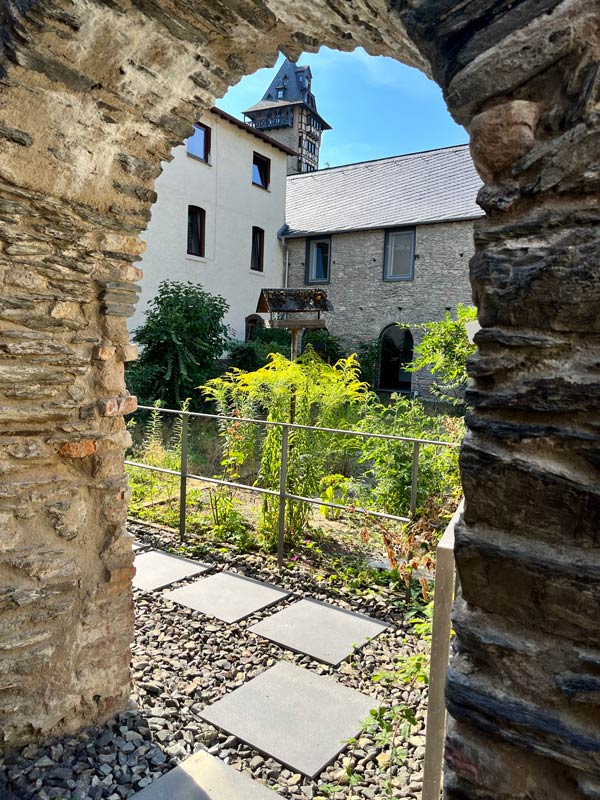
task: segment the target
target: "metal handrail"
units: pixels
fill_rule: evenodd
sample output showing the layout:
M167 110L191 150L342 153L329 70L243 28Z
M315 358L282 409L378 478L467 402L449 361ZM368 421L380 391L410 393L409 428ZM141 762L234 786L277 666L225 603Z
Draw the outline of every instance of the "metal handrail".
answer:
M284 560L285 514L285 505L288 500L292 500L373 517L408 523L416 510L420 446L429 445L456 448L458 444L442 441L342 429L324 428L299 424L218 414L170 409L151 406L138 406L138 410L142 410L180 416L182 418L180 471L143 464L135 461L125 460L126 465L150 471L180 477L179 518L179 532L181 541L185 540L186 528L187 494L187 480L191 479L222 486L226 486L270 496L279 497L278 540L278 566L282 568ZM287 466L289 431L293 429L347 435L412 443L413 447L411 484L410 517L399 516L355 506L335 503L316 498L293 494L287 491ZM190 417L251 423L281 427L282 431L280 482L278 491L208 476L189 473L187 469L188 431L188 421Z
M457 449L461 445L441 440L419 439L419 438L344 429L338 429L269 420L257 418L249 418L231 415L213 414L202 412L194 412L150 406L139 405L136 410L156 411L163 413L185 416L254 423L270 426L275 426L306 430L349 435L365 438L375 438L444 446Z

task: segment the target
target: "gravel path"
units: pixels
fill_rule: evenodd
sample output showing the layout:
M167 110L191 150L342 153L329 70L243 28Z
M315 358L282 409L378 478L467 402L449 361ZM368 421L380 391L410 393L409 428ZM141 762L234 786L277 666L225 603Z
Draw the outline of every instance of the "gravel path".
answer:
M279 609L305 595L390 622L392 626L339 667L330 667L299 654L292 653L248 632L248 627L273 612L269 608L233 625L204 617L164 599L160 593L135 593L136 625L133 664L137 710L126 711L100 729L95 729L0 757L0 800L89 800L124 800L165 773L200 746L289 798L312 800L402 797L416 800L422 788L426 691L395 688L390 692L372 681L373 673L393 666L395 656L421 649L391 592L378 592L363 596L316 581L308 569L297 567L280 575L263 556L216 553L202 560L291 590L295 595L278 605ZM283 659L325 675L333 675L341 683L372 696L374 709L384 699L407 703L415 710L418 722L404 748L407 756L402 766L381 769L386 757L370 734L363 733L314 781L294 773L234 738L220 732L199 718L200 710ZM153 546L174 543L173 535L135 524L135 535Z

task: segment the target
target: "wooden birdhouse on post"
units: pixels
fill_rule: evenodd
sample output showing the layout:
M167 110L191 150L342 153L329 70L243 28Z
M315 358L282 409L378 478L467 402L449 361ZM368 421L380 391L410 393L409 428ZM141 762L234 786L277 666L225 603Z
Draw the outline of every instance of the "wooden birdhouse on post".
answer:
M326 321L321 316L323 312L333 310L326 293L323 289L311 288L261 289L257 307L257 313L269 313L269 319L265 326L275 329L287 329L291 331L291 361L296 360L298 353L299 333L307 329L321 329L326 328Z

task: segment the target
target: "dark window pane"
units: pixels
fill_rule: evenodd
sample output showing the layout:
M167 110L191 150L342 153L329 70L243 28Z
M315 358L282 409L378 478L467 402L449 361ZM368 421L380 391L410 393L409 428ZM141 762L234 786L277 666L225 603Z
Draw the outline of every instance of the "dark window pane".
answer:
M310 266L310 280L317 282L327 281L329 278L329 252L330 244L328 240L312 241L311 243Z
M264 239L264 232L261 228L253 227L252 232L251 270L262 271L263 267Z
M204 257L204 232L205 214L203 209L193 206L188 206L188 222L187 245L187 253L192 255Z

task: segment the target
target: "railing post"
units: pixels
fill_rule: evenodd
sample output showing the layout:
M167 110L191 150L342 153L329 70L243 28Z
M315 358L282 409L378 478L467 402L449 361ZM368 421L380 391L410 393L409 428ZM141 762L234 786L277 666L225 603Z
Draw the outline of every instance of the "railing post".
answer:
M419 461L419 457L420 445L418 441L414 441L413 446L412 473L410 509L410 515L414 516L416 510L417 500L418 481Z
M283 566L284 556L285 524L286 496L287 488L288 445L289 426L285 423L282 428L281 456L280 475L279 498L278 538L278 566L280 570Z
M179 513L179 534L180 542L185 541L186 531L186 517L187 495L188 437L188 417L185 411L182 415L181 438L180 482Z

